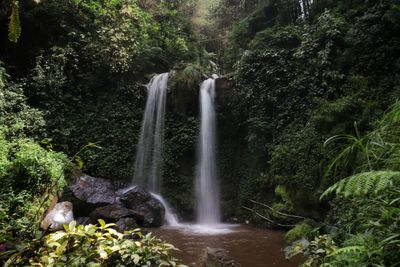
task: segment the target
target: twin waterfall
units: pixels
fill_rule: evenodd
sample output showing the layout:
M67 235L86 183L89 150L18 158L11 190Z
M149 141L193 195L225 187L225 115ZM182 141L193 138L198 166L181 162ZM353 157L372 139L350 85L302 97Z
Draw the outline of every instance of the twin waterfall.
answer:
M199 160L196 173L196 201L197 223L207 225L218 224L220 220L219 193L217 178L216 157L216 119L214 106L215 92L215 80L210 78L203 82L200 88L200 97L201 115L200 132L198 142L198 156Z
M179 225L177 220L168 204L161 196L162 186L162 175L163 162L162 158L166 103L168 80L169 76L167 72L153 77L147 86L147 98L136 155L133 183L145 187L164 205L166 212L165 221L170 225ZM201 225L217 225L220 221L219 191L217 178L216 155L216 119L214 107L215 89L215 79L208 79L202 83L200 90L201 121L198 142L198 163L196 167L196 180L195 187L197 223Z
M162 160L163 144L165 117L167 85L169 76L167 72L153 77L147 86L147 91L148 95L142 123L140 135L136 153L134 179L134 183L143 186L152 192L157 194L161 193L162 183Z

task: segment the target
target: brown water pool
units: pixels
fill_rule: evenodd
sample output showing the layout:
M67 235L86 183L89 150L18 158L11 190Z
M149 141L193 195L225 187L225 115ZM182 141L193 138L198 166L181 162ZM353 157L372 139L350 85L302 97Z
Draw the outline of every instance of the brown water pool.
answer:
M209 229L202 227L186 225L172 227L165 227L158 229L152 229L153 234L180 249L180 251L174 252L174 256L179 259L183 263L190 266L196 266L196 263L203 254L206 247L225 249L229 254L230 258L241 264L242 267L267 267L271 266L284 267L292 267L299 266L303 261L300 257L289 260L285 259L283 248L285 247L284 236L284 232L280 231L262 229L244 225L234 225L229 226L225 225L218 229Z

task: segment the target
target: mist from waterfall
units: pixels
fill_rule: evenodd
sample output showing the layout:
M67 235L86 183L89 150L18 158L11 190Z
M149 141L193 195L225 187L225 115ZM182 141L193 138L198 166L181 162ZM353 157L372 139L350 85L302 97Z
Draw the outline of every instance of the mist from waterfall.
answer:
M198 163L196 167L196 182L195 186L197 223L204 225L214 225L220 223L220 214L219 191L216 161L216 118L214 105L215 93L215 80L211 78L203 82L200 89L200 98L201 116L200 131L198 141Z
M153 77L147 86L147 91L148 95L142 123L139 141L137 147L133 183L139 185L146 187L150 191L159 194L162 188L162 155L163 149L164 131L167 89L169 74L164 72Z

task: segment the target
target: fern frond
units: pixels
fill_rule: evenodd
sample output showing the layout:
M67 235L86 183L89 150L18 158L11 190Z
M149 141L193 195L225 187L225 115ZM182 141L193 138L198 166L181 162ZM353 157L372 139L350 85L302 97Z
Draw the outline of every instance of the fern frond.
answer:
M369 172L365 172L359 173L349 177L343 179L339 181L324 191L320 198L321 200L334 192L337 195L343 195L344 197L366 195L371 193L376 194L389 187L392 186L395 181L400 181L400 171L371 171Z
M347 254L360 253L366 250L367 249L363 246L356 245L354 246L349 246L341 248L335 250L327 256L335 256L341 254Z
M11 42L17 43L18 40L21 34L21 28L19 12L19 3L17 0L13 0L15 1L12 1L12 10L9 20L8 37Z

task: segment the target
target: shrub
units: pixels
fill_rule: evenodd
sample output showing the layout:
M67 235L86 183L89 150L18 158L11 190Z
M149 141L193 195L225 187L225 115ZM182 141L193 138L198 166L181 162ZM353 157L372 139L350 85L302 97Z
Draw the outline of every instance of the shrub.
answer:
M33 226L37 226L42 215L47 207L48 196L61 188L64 184L64 174L68 167L68 161L64 154L44 149L40 145L29 139L20 139L9 141L5 139L4 134L0 133L0 181L2 185L0 189L0 240L11 240L16 236L23 238L29 236L34 230Z
M40 248L38 248L29 260L23 257L27 252L17 254L9 259L6 265L15 264L29 264L35 266L138 266L183 266L177 264L176 260L170 254L171 250L175 250L173 245L165 243L150 234L144 235L137 229L126 232L122 234L111 228L115 224L106 224L102 219L99 219L100 226L92 225L82 225L76 226L76 222L72 221L69 225L64 225L65 231L58 231L49 235L44 238Z

